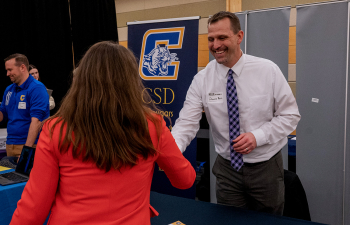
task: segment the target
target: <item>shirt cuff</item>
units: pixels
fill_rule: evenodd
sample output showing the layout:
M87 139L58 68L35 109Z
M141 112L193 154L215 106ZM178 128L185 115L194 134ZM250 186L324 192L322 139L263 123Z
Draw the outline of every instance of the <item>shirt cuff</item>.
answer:
M255 137L257 145L257 147L261 146L267 143L267 142L264 131L261 129L257 129L253 131L250 132L255 136Z
M46 114L44 111L40 110L33 110L32 112L31 110L30 116L33 117L37 118L38 120L42 122L45 118L45 114Z

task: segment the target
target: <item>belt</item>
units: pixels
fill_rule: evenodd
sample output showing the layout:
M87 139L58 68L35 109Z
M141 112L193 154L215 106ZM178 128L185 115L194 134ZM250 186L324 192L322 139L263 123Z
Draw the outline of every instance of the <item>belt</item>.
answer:
M282 151L278 151L277 153L268 160L254 163L248 163L244 162L244 166L250 167L259 165L267 162L272 159L278 154Z

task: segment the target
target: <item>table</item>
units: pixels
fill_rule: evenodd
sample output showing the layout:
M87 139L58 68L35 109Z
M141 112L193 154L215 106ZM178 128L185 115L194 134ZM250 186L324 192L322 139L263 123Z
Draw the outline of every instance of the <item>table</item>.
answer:
M17 207L17 203L20 199L24 188L27 182L21 182L23 183L11 184L13 185L1 186L0 184L0 225L7 225L11 222L12 216L14 212ZM0 175L2 173L10 172L14 171L14 169L4 171L0 171ZM44 223L44 225L46 225L49 217L49 215Z
M159 212L159 216L151 219L151 225L166 225L174 222L179 221L187 225L216 225L221 224L226 225L226 224L249 225L304 225L315 225L320 223L311 222L292 218L272 215L270 214L247 210L205 202L197 201L190 199L166 195L154 192L151 192L150 204Z
M25 186L26 182L22 183L20 183L4 186L0 186L0 225L7 225L11 222L12 215L15 210L16 209L18 200L20 200L21 196L22 193ZM11 170L1 171L0 172L1 173L14 171L12 168Z
M174 222L179 221L187 225L207 225L227 224L250 225L272 225L314 225L321 224L312 222L268 214L215 204L162 194L155 192L151 192L150 200L151 205L159 212L159 216L151 219L151 225L166 225ZM14 211L20 198L26 183L27 182L4 186L0 186L0 225L8 225L11 220ZM0 173L14 171L13 169L5 171L0 171Z

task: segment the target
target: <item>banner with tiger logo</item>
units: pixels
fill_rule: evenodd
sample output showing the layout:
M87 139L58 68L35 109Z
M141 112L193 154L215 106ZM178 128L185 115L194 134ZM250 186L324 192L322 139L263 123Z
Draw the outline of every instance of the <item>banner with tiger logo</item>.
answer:
M161 109L158 113L167 116L171 119L171 124L166 120L170 130L174 124L184 103L187 91L191 83L194 76L198 70L198 40L199 16L191 17L147 21L131 22L127 23L128 27L128 47L135 55L139 62L139 75L144 81L146 87L144 91L148 91L152 97L152 101ZM152 190L161 193L190 198L195 199L195 184L191 189L185 190L179 190L173 187L162 170L156 166L154 173L152 185ZM183 154L191 163L194 168L196 168L196 156L197 140L195 138Z

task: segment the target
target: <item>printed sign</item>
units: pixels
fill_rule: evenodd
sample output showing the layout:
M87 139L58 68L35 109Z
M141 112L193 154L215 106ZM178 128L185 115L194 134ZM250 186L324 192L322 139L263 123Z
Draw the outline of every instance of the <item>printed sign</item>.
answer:
M139 75L144 80L145 90L152 96L152 101L159 109L158 113L167 116L171 119L171 124L166 118L167 126L171 129L179 115L179 113L183 106L187 91L198 69L198 33L199 17L181 18L172 20L154 21L147 21L128 23L128 47L135 55L139 62ZM154 172L151 190L156 192L195 199L195 186L187 190L180 190L173 187L163 171L157 165ZM184 156L190 161L193 167L196 167L196 139L194 139L184 152ZM143 101L148 104L152 103Z

